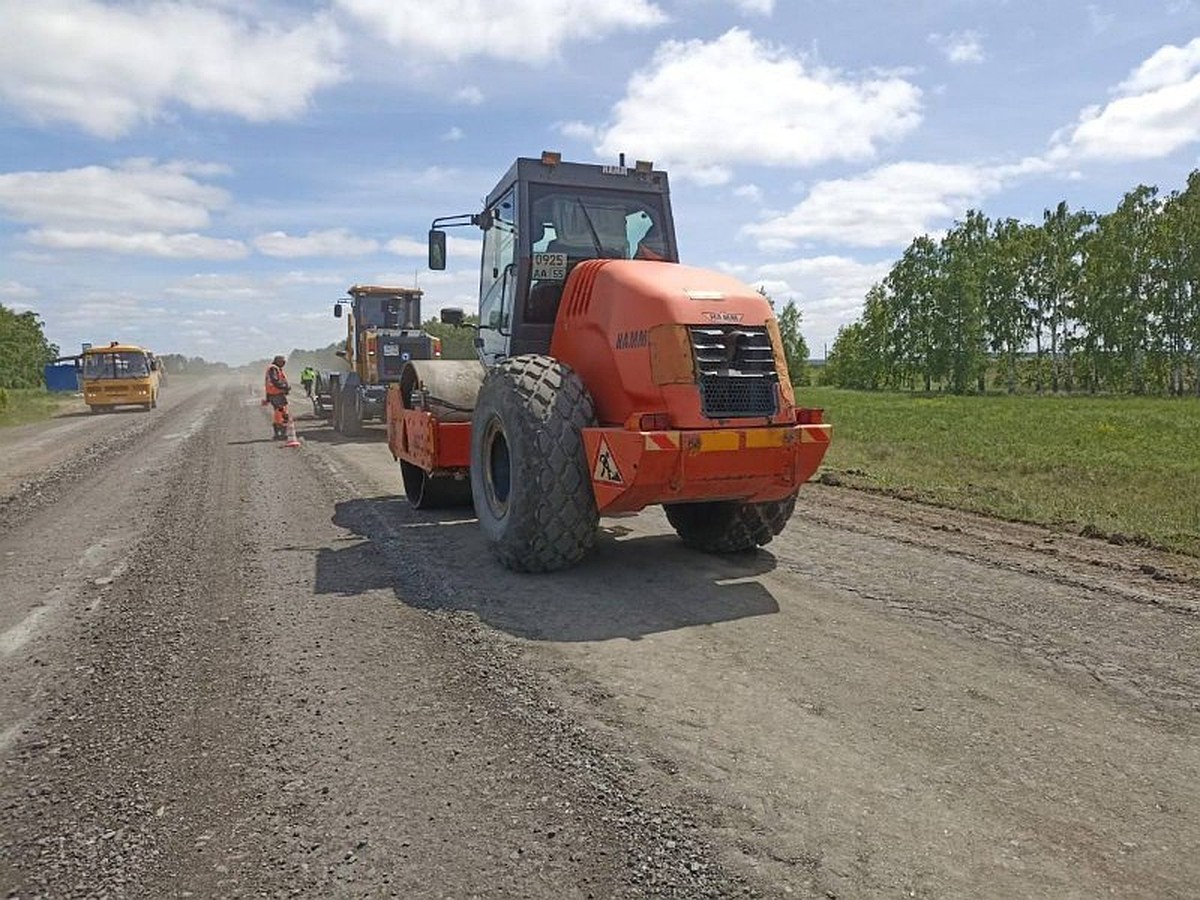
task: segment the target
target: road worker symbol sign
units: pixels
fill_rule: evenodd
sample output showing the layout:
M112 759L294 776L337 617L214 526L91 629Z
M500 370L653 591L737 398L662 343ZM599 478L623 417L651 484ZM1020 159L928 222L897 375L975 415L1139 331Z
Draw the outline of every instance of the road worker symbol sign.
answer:
M618 467L615 457L608 445L606 439L601 438L593 473L593 481L615 484L623 484L623 479Z

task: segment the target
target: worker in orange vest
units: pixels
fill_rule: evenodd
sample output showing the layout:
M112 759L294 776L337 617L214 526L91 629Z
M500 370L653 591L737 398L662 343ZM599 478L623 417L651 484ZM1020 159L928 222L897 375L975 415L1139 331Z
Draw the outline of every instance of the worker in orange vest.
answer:
M290 420L287 396L290 391L290 387L284 369L286 360L284 356L277 354L266 371L265 382L266 401L273 407L273 438L278 440L287 438L287 426Z

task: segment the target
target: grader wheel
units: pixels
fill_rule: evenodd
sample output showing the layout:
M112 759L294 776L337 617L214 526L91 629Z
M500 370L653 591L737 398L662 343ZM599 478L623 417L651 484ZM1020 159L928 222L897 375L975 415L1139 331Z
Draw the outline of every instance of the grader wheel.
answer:
M339 418L340 432L346 436L355 437L363 434L363 414L361 393L359 388L361 383L356 375L352 374L346 378L342 388L339 405L342 409Z

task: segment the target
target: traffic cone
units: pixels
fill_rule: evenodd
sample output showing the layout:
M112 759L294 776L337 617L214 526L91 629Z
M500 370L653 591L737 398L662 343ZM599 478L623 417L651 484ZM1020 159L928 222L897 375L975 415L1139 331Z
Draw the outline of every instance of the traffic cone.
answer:
M286 425L286 434L287 438L285 442L282 446L287 447L298 447L302 446L298 438L294 421L289 415Z

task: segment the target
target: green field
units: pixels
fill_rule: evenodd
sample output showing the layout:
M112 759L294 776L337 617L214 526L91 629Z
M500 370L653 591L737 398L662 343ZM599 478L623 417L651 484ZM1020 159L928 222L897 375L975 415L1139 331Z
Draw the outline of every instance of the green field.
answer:
M1200 400L1122 397L961 396L858 392L827 388L800 388L797 400L803 405L825 407L827 421L834 425L834 439L822 469L824 476L850 486L896 493L922 501L1159 546L1200 556Z
M0 396L0 427L24 424L49 418L60 411L77 406L84 409L78 396L73 394L52 394L42 388L22 389L10 389L3 389L3 396Z

